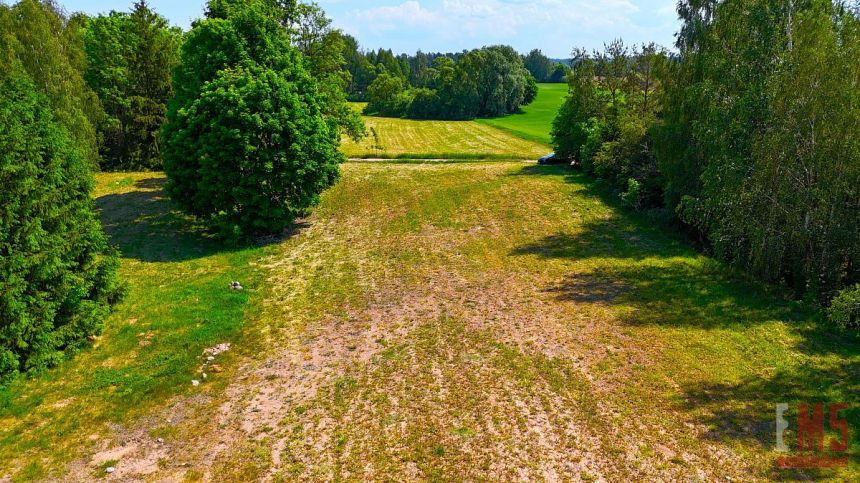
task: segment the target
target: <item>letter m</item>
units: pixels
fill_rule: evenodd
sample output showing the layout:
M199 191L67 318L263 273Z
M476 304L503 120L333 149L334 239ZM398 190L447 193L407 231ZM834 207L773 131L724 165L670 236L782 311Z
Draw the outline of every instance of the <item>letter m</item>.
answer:
M809 405L805 404L799 405L798 420L798 451L823 452L824 442L824 403L813 404L812 413L810 414Z

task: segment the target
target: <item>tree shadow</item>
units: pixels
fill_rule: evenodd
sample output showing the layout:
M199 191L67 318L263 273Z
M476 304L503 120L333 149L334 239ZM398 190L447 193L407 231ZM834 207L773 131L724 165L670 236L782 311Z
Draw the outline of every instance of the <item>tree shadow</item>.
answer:
M206 257L214 254L241 250L254 246L261 246L280 242L300 232L306 225L300 221L282 234L239 245L226 244L209 232L199 220L175 210L164 190L166 179L153 177L136 181L132 191L99 197L95 202L102 224L111 244L118 248L123 257L148 262L177 262Z
M677 381L680 385L675 408L707 427L702 439L725 442L743 442L767 453L775 448L775 404L788 403L795 412L786 415L793 428L797 427L796 411L798 403L847 403L851 407L842 413L851 427L851 453L856 464L860 449L860 334L841 331L829 324L816 307L792 299L787 289L757 281L746 274L698 254L680 235L676 238L642 216L615 209L608 218L579 225L575 231L553 235L513 250L513 255L528 255L551 259L605 259L605 263L588 263L585 273L576 272L543 291L553 294L558 300L571 303L601 304L619 308L620 324L632 327L657 327L696 330L707 341L708 331L722 329L712 336L737 339L726 343L752 352L774 350L774 354L729 362L739 364L736 373L715 373L711 380L693 377L694 382ZM522 175L565 176L567 181L584 184L584 194L598 197L611 207L619 208L617 198L588 178L558 167L532 166L521 171ZM771 476L778 478L812 478L839 475L831 470L778 471L774 466ZM786 331L769 340L767 334L746 329L779 321ZM772 359L783 351L787 345L793 357L775 363ZM691 343L689 350L722 350L718 347L702 349L700 342Z
M516 248L512 251L511 255L532 255L544 259L565 259L580 260L593 258L642 260L648 258L666 258L692 254L692 249L669 236L648 233L651 229L646 229L634 220L621 216L614 216L609 218L583 223L579 231L551 235L539 240Z
M805 364L789 369L783 369L765 377L747 377L735 384L715 383L699 383L685 387L678 409L696 414L697 421L708 428L700 438L718 442L741 441L765 451L774 450L776 442L776 404L787 403L790 410L783 415L790 426L784 436L791 452L796 450L799 404L825 404L824 429L828 429L830 404L845 403L848 407L837 415L849 423L849 446L848 455L856 464L860 445L860 361L856 356L850 360L836 359L829 363ZM775 461L771 477L783 479L815 479L838 476L834 470L816 469L790 470L777 468ZM839 434L829 431L826 440L839 439ZM825 449L830 445L825 441Z
M691 327L705 329L732 327L744 327L776 320L801 322L813 317L811 311L780 297L780 291L748 279L728 269L717 262L700 259L690 260L680 258L648 261L623 265L612 264L594 269L590 272L569 274L560 284L546 288L546 292L555 294L559 301L587 303L599 302L627 307L623 323L635 326Z
M790 299L786 290L757 281L718 262L701 257L659 257L651 250L648 259L618 263L612 260L584 273L571 273L558 283L543 290L566 303L600 304L620 308L620 324L632 327L654 327L695 330L703 339L691 343L689 350L702 350L709 337L727 337L736 341L727 343L736 348L738 343L753 352L776 350L766 334L747 329L778 321L784 324L790 335L776 334L792 350L793 358L777 364L768 361L769 356L734 361L740 368L736 377L718 368L711 380L694 377L690 383L680 379L677 397L671 405L706 428L700 438L722 442L739 442L757 447L765 453L773 450L775 443L775 411L777 403L788 403L795 411L799 403L847 403L851 407L843 413L851 427L851 455L860 455L860 335L835 329L812 307ZM832 476L833 472L812 470L797 471L779 470L774 465L773 476L781 478L802 478ZM568 249L556 248L555 255L580 256L587 249L580 247ZM786 415L793 428L797 427L796 413ZM721 347L711 347L715 354L719 354ZM718 334L708 335L711 330L722 330Z
M563 177L565 181L573 183L577 182L593 184L593 181L586 176L580 171L565 164L542 165L540 164L529 164L510 174L510 176L550 176Z

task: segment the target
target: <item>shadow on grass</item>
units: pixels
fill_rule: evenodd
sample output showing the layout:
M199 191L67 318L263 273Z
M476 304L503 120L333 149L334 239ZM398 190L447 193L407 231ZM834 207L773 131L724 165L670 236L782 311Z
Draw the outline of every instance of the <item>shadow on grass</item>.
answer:
M575 303L598 303L621 308L622 325L682 329L671 336L675 338L691 329L700 342L691 342L690 351L703 350L711 357L723 350L720 345L751 353L749 359L738 360L735 374L722 373L716 368L711 380L681 383L678 407L709 428L701 438L719 441L743 441L770 452L775 446L775 404L786 402L796 411L798 403L847 403L851 407L842 413L851 427L851 455L860 456L860 335L838 330L827 322L815 307L789 299L787 290L757 281L718 262L697 255L689 244L671 244L672 237L643 217L620 209L617 198L583 175L561 167L530 166L517 175L564 176L567 181L586 186L580 193L596 197L614 209L608 219L586 223L575 233L561 233L515 249L513 255L530 255L545 258L603 258L607 260L584 273L570 273L562 282L544 289L560 300ZM774 469L772 477L803 478L833 475L827 471L807 470L802 473ZM767 334L747 329L777 321L783 323L784 333ZM773 354L787 353L792 356L773 365ZM793 429L797 427L796 413L787 415ZM770 359L754 355L760 351L773 351Z
M97 198L96 204L104 229L113 245L117 246L123 257L148 262L177 262L201 258L217 254L278 243L300 232L306 225L300 222L280 235L263 238L243 244L227 244L207 231L205 226L196 219L175 210L164 190L166 180L162 178L149 178L136 181L134 185L135 190L124 193L107 195Z
M810 319L813 313L778 297L779 293L769 287L747 280L718 263L705 260L692 262L681 259L668 259L659 261L599 267L588 273L571 273L562 283L544 290L555 294L559 300L574 302L603 302L630 308L623 322L633 326L654 325L669 327L691 327L701 329L744 327L776 320L799 322Z
M591 222L587 222L582 225L583 230L575 233L559 233L517 248L511 253L515 255L532 255L545 259L567 259L580 260L592 258L607 258L641 260L649 258L665 258L688 255L692 252L666 237L656 240L649 237L638 224L622 216Z
M790 425L784 439L795 456L796 450L799 405L823 403L825 407L824 431L829 427L829 409L832 404L845 403L849 408L839 412L838 417L847 421L849 426L849 455L855 466L846 472L856 475L860 441L860 361L856 356L847 360L835 359L827 363L805 364L786 370L779 370L765 377L748 377L736 384L703 383L685 387L682 403L678 405L681 410L692 412L697 415L697 420L708 428L701 436L703 439L720 442L742 441L766 451L774 450L776 441L776 404L787 403L790 409L784 416ZM836 481L848 481L852 479L832 469L778 469L774 463L770 477L782 480L816 480L833 477ZM824 448L830 447L828 441L841 439L839 433L827 432Z

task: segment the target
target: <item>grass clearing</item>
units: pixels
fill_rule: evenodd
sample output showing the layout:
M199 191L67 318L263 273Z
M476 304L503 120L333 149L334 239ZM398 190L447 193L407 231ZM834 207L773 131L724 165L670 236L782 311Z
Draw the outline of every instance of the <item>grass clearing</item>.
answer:
M530 140L547 145L551 144L551 131L553 122L568 93L568 83L548 84L539 84L538 95L533 103L522 108L523 112L496 118L480 119L477 122L504 130L524 139Z
M97 345L55 371L11 387L0 410L0 477L93 479L106 463L116 464L119 479L318 480L496 479L677 480L858 479L856 457L848 469L796 472L775 470L773 446L775 403L838 400L853 404L847 419L856 422L860 379L860 340L835 332L804 306L786 299L780 290L753 281L701 255L642 216L627 214L591 180L566 168L515 163L346 163L341 183L324 194L321 205L288 238L266 247L221 252L180 216L170 213L160 196L160 178L153 175L100 175L98 197L108 229L124 250L123 274L133 288ZM202 348L228 340L234 348L217 361L224 369L195 389L188 383L198 370ZM252 289L239 294L224 290L232 278ZM853 431L852 451L860 449L857 431ZM216 321L200 325L198 316Z
M372 128L378 133L378 141L371 135L359 142L345 140L341 149L349 158L366 159L435 159L458 160L516 160L535 159L548 153L548 147L540 143L520 138L502 130L473 121L423 121L403 119L374 117L363 117L370 133Z

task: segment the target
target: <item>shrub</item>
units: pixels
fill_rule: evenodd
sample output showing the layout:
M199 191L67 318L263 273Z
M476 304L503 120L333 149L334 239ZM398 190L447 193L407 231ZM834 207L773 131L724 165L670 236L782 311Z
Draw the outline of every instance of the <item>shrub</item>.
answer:
M196 23L182 48L180 64L175 73L173 85L176 94L171 102L163 131L165 172L168 176L167 192L181 208L205 221L222 236L235 239L275 233L289 225L296 216L315 203L320 193L337 179L339 163L344 159L337 149L340 139L337 119L326 118L324 106L332 107L331 100L319 92L317 81L308 71L306 59L290 43L288 34L264 3L230 1L210 3L210 18Z
M316 97L315 84L299 63L289 73L255 66L224 70L211 82L207 83L199 97L190 107L177 113L165 153L165 162L170 181L167 188L172 198L186 210L207 220L222 235L230 239L278 232L290 224L295 217L317 201L320 192L334 183L338 176L338 165L344 159L338 150L339 141L336 130L331 129L322 116ZM191 193L182 188L191 181L197 185Z
M117 259L110 251L95 212L90 194L93 182L89 162L59 122L55 120L47 101L19 67L13 65L11 71L0 74L0 182L0 266L0 384L19 371L37 370L54 365L67 353L86 343L88 337L100 333L103 321L120 292L116 275Z
M641 209L643 197L642 186L640 182L632 178L631 177L628 181L627 191L621 194L622 199L630 206L637 210Z
M830 320L837 325L843 328L851 328L856 329L860 328L860 284L853 286L843 290L834 298L828 311L828 315Z

